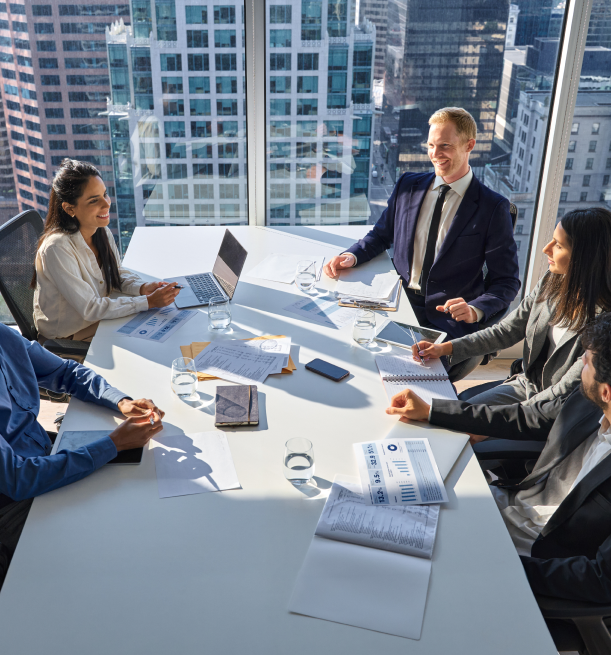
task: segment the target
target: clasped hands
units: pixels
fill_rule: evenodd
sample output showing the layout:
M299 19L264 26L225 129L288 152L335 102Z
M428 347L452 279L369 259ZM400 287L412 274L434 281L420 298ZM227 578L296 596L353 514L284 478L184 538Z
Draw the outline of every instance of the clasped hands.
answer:
M161 420L165 414L151 399L143 399L133 400L125 397L118 404L118 409L127 419L112 432L109 436L114 443L118 451L142 447L158 432L163 428Z

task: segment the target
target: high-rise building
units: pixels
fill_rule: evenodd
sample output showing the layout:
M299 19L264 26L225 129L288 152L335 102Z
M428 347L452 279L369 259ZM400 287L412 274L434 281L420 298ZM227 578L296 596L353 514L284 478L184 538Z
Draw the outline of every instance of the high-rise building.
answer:
M373 74L374 80L383 80L385 75L388 22L388 8L389 4L388 0L360 0L359 7L359 21L367 19L376 26L376 43L374 57L374 66Z
M550 36L550 23L552 19L552 13L556 4L558 4L556 0L516 0L519 10L514 45L518 46L529 45L533 45L537 37L544 38Z
M472 114L478 125L478 139L470 161L477 175L490 160L494 131L494 125L502 71L509 3L505 0L467 0L449 7L446 0L392 0L389 6L389 21L387 66L389 71L385 85L385 100L399 116L398 147L388 151L397 161L388 162L391 173L430 170L431 164L423 144L428 132L428 118L438 108L446 106L461 106Z
M108 124L106 116L106 97L110 94L105 35L106 26L121 16L129 21L129 8L126 3L115 0L95 0L95 5L65 0L48 0L44 5L21 1L0 4L0 66L2 74L2 98L5 110L19 209L36 208L44 218L47 210L50 185L54 172L65 157L88 161L99 167L114 202L114 188ZM117 236L116 209L113 201L110 227Z
M0 102L0 226L19 212L16 195L10 148L7 132L6 121L3 107Z
M115 174L119 228L123 249L127 245L136 225L234 225L247 223L245 79L243 5L239 3L219 5L195 5L183 0L132 0L133 29L118 21L106 33L112 93L108 111Z
M268 94L267 99L268 131L268 222L275 225L305 224L366 223L370 217L369 196L374 123L372 90L376 27L365 17L356 26L351 3L346 0L292 0L282 5L268 3L269 17L267 31Z

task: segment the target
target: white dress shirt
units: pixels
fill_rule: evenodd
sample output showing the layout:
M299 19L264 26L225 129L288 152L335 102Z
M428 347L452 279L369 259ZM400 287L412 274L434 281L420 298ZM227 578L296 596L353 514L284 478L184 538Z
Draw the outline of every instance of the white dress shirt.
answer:
M546 481L540 482L529 489L520 491L516 494L498 487L490 487L519 555L530 556L532 545L550 518L556 511L560 503L586 475L590 473L601 461L611 453L611 428L603 416L601 420L601 426L597 434L587 439L557 466L552 469Z
M549 358L555 350L558 344L561 340L568 329L568 327L559 327L555 325L550 324L548 330L548 338L550 343L547 356L549 360Z
M139 295L143 280L136 274L121 266L120 257L112 234L108 228L104 228L113 253L117 261L121 283L120 291L129 297L109 298L103 275L95 256L78 230L75 234L55 233L46 238L38 251L35 262L37 282L34 298L34 320L37 329L42 336L49 338L66 338L103 319L114 319L149 309L147 297Z

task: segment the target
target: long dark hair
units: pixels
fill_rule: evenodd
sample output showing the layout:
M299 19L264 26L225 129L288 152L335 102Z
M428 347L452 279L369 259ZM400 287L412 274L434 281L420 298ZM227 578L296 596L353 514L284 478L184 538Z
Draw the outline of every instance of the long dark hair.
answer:
M44 229L38 244L38 250L46 238L52 234L59 232L74 234L79 230L80 225L77 218L69 215L61 206L64 202L75 206L84 191L84 187L91 177L101 177L100 173L92 164L66 158L62 162L53 180L49 203L49 207ZM121 283L117 262L109 242L105 229L97 229L92 238L92 242L98 252L98 260L106 285L107 294L114 289L120 289ZM36 272L34 271L31 286L36 287Z
M566 274L553 274L548 272L544 278L538 302L549 300L554 306L550 323L578 331L595 318L597 306L606 312L611 310L611 211L603 208L574 209L562 217L560 223L567 235L572 250Z

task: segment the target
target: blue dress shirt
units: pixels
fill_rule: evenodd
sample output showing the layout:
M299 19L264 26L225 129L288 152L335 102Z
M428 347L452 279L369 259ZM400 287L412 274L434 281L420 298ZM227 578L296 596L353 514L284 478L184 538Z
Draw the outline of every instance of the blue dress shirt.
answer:
M58 392L65 392L81 400L98 404L117 410L118 402L127 396L89 369L70 360L64 360L44 349L36 342L30 342L14 330L0 323L0 508L12 500L27 499L76 481L92 473L118 455L116 448L109 436L72 452L62 451L50 457L52 445L47 434L37 420L40 407L39 387Z

